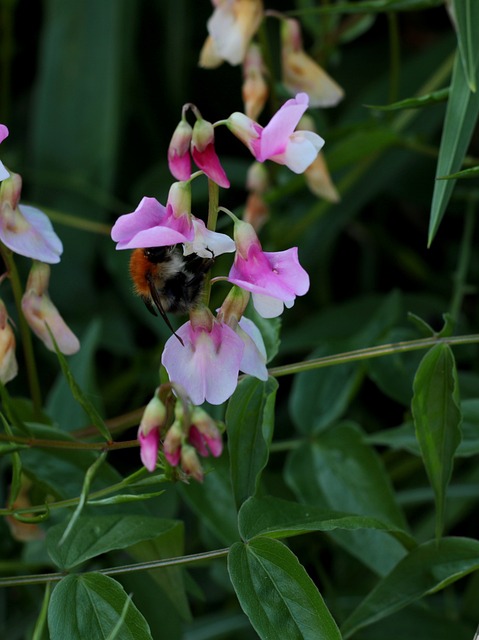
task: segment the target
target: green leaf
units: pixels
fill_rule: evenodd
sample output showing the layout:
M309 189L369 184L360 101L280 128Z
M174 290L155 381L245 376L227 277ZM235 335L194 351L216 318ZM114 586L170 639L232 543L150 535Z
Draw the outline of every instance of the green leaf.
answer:
M438 6L443 4L443 0L363 0L355 2L341 2L311 9L310 13L328 14L343 13L347 14L354 13L378 13L388 11L403 11L424 9Z
M412 404L412 409L417 437L428 476L435 494L436 508L436 535L440 537L443 527L446 491L452 474L454 456L461 439L460 425L462 417L459 405L459 395L457 375L453 353L449 345L438 344L426 353L419 366L413 385L414 393Z
M477 68L479 56L479 46L477 40L477 26L479 23L479 3L475 0L452 0L452 10L454 15L459 47L464 73L471 91L474 92L477 90Z
M468 169L463 170L449 175L443 176L438 177L437 180L447 180L464 179L479 178L479 166L475 166Z
M414 109L437 104L446 101L449 95L449 88L445 88L417 97L409 98L386 105L366 105L368 108L381 111L391 111L407 109Z
M356 530L361 529L376 529L391 532L397 539L410 548L416 546L414 539L403 530L396 526L381 521L375 518L337 511L326 510L310 505L306 505L271 497L265 497L259 498L251 497L242 506L239 513L239 527L242 538L248 540L260 535L275 538L280 538L298 535L313 531L330 531L336 529Z
M115 636L116 640L153 640L147 623L134 604L130 601L128 608L124 611L128 596L118 582L111 578L97 573L67 575L55 588L51 597L48 615L48 622L51 640L84 640L89 639L106 640L118 623L119 619L123 617L123 623Z
M457 537L426 542L410 552L386 577L382 579L345 622L342 627L344 638L348 638L359 629L385 617L428 594L436 592L479 568L479 541Z
M269 455L269 448L273 434L274 424L274 406L278 382L271 377L265 382L249 376L241 381L229 402L226 414L226 419L232 486L237 508L249 497L256 493L262 471L267 463Z
M144 516L120 514L122 515L88 516L81 516L77 521L70 535L61 546L59 543L68 525L68 521L55 525L48 531L46 541L48 553L54 562L63 570L69 570L90 559L116 549L124 549L140 542L162 536L177 526L177 521Z
M228 558L228 570L239 601L254 628L262 640L276 640L281 637L290 640L340 640L341 636L337 626L325 604L321 595L312 581L291 551L279 541L263 538L258 538L245 545L237 542L231 549Z
M172 521L172 526L151 539L140 542L128 548L128 552L136 561L143 562L179 557L184 554L184 523L179 521ZM191 620L191 615L185 589L184 570L182 566L174 565L147 571L149 574L160 587L170 602L184 620Z
M231 484L228 456L223 452L222 456L214 461L214 467L211 473L206 474L203 483L192 482L187 485L182 484L178 488L182 497L186 500L190 508L194 510L200 520L218 539L221 543L228 546L239 539L237 524L237 511Z
M302 502L325 509L331 509L376 518L406 531L406 524L402 513L396 502L391 483L374 449L364 442L361 430L353 423L341 423L324 433L318 434L311 443L305 443L290 454L286 469L286 481ZM336 531L330 534L335 541L375 572L384 575L406 554L404 547L387 533L373 530L353 531Z
M449 98L445 117L436 172L436 178L454 173L460 169L476 124L479 108L479 92L472 93L469 87L459 55L456 55L451 82ZM434 187L429 227L428 246L432 243L444 214L455 183L453 180L444 181L436 180Z

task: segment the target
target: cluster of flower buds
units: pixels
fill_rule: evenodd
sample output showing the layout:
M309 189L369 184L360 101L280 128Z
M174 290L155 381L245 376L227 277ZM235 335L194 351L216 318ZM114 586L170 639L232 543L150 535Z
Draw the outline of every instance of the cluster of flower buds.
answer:
M198 456L206 457L210 454L215 457L221 456L223 448L222 436L217 424L202 408L195 406L191 407L184 391L178 384L171 385L167 384L156 390L155 394L146 407L141 420L138 432L141 459L145 467L152 473L156 468L160 442L163 441L163 456L172 467L179 467L186 476L190 476L201 482L203 478L203 469ZM175 400L173 422L169 421L168 410L161 397L167 402L171 398L170 394L173 386L179 398Z
M60 351L66 354L76 353L80 346L78 340L64 322L48 295L48 286L50 274L49 264L59 263L63 249L61 241L56 234L48 217L41 211L31 206L20 204L22 181L20 175L10 172L0 161L0 249L7 267L7 271L2 278L2 282L9 277L8 264L8 256L13 253L33 259L33 264L21 302L21 311L33 332L39 337L48 349L54 351L53 336ZM4 384L14 378L18 370L15 357L15 338L12 328L12 323L5 306L0 299L0 381ZM0 125L0 143L8 136L8 128L4 125Z

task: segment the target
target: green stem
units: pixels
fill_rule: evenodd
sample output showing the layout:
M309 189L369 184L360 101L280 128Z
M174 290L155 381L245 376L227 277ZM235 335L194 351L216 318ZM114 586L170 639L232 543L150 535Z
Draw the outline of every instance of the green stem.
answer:
M215 182L208 178L208 190L209 202L208 207L207 230L215 231L217 222L219 207L219 187ZM209 305L211 290L211 272L206 275L203 291L203 299L205 306Z
M272 377L279 377L336 365L342 364L407 352L428 348L440 343L449 345L472 344L479 343L479 334L472 334L470 335L459 336L444 338L432 337L421 339L381 345L356 350L336 355L326 356L303 362L271 368L268 372Z
M18 272L12 252L2 245L0 250L6 266L11 284L18 317L18 324L22 340L22 346L24 354L31 399L33 404L34 415L38 418L41 412L42 402L38 373L33 348L32 335L23 313L21 304L22 300L23 292Z
M226 556L229 552L229 548L225 548L212 551L182 556L168 559L151 561L103 569L97 572L106 575L114 575L133 572L150 570L200 562L208 561ZM13 577L0 578L0 587L20 586L32 584L40 584L60 581L65 577L65 573L51 573L47 574L28 575Z
M465 217L464 228L459 255L459 260L457 269L454 275L454 288L450 308L450 312L454 325L457 323L464 296L467 290L466 280L470 262L473 237L475 217L475 204L471 199L467 204Z

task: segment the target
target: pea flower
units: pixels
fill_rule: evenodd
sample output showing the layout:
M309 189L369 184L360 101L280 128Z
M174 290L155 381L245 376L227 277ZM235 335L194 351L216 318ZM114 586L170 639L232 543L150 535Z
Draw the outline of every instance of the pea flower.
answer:
M0 124L0 143L9 135L9 131L6 125ZM8 171L1 161L0 162L0 181L1 181L9 177L9 175L10 175Z
M117 242L117 250L150 247L168 246L193 240L194 234L190 213L191 195L189 183L178 182L171 185L166 208L153 197L143 197L135 211L131 213L120 216L111 230L111 238Z
M191 152L195 163L209 178L223 188L228 188L230 183L216 153L214 145L214 129L212 124L200 117L196 121L193 130L191 144Z
M232 395L236 387L238 374L244 350L244 344L240 337L226 323L215 320L209 309L201 308L190 313L190 321L182 325L176 332L183 342L184 347L174 335L166 342L161 361L168 373L170 381L181 384L185 389L193 404L200 405L206 400L212 404L221 404Z
M294 19L283 19L281 27L282 80L287 90L293 95L300 91L308 94L311 107L333 107L344 97L344 91L303 49L300 23Z
M59 262L63 247L60 239L56 234L48 217L41 211L33 207L19 204L22 184L22 178L17 174L12 173L8 178L3 181L0 187L0 241L15 253L40 261L53 264Z
M163 426L166 416L166 407L161 401L158 396L158 390L156 390L154 397L150 400L145 409L142 416L138 431L138 439L140 443L140 455L142 463L148 471L153 472L156 467L158 452L160 435L160 431Z
M79 350L80 344L77 338L66 324L48 295L48 288L50 273L49 265L39 262L34 262L29 274L25 291L21 304L23 313L31 329L50 351L55 351L52 339L47 327L47 324L61 352L66 355L74 354Z
M0 382L4 385L16 377L18 371L18 367L15 354L15 348L16 344L15 335L11 326L6 308L3 302L0 299Z
M278 252L264 252L251 224L235 219L234 236L237 248L234 263L229 273L228 281L246 290L251 292L254 307L262 317L269 318L280 316L285 306L289 308L293 306L296 296L305 294L309 289L309 276L299 263L297 247Z
M200 55L200 66L207 67L213 67L218 66L218 60L225 60L232 65L236 65L242 62L245 56L247 48L252 38L260 26L263 16L263 5L262 0L212 0L215 9L207 24L209 36L202 51Z
M304 113L308 107L309 99L307 93L298 93L296 97L285 102L264 128L244 114L236 112L231 115L226 122L228 127L249 149L258 162L263 162L268 159L280 164L285 165L295 173L299 174L304 172L317 156L324 143L323 139L316 133L309 131L294 131Z

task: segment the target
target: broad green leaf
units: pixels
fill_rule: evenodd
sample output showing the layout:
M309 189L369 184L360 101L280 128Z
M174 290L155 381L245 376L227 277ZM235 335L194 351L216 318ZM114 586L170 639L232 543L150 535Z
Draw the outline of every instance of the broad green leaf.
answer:
M182 485L178 487L181 495L187 502L191 509L193 509L200 520L218 539L223 545L228 546L239 539L237 524L237 511L231 484L228 456L224 452L222 456L212 462L213 468L210 472L206 474L203 483L192 482L187 485Z
M479 92L471 92L459 55L456 55L450 87L450 92L443 129L436 172L436 177L445 176L456 172L460 169L476 124L479 111ZM436 180L434 187L428 235L428 247L432 243L444 214L452 192L455 182L454 180Z
M475 0L452 0L452 4L451 9L454 16L454 22L457 30L458 44L465 76L472 92L477 91L477 68L479 56L479 44L477 38L477 26L479 23L479 3Z
M98 573L68 575L55 588L51 597L48 614L48 622L51 640L84 640L88 639L106 640L121 618L128 596L118 582L111 578ZM130 602L124 617L123 623L115 636L116 640L153 640L147 623L134 604Z
M240 382L228 405L226 417L232 486L237 508L249 497L256 493L262 471L267 463L269 455L269 447L272 439L274 426L274 406L278 382L271 377L265 382L249 376Z
M375 518L337 511L326 510L310 505L306 505L271 497L265 497L259 498L251 497L242 506L239 513L239 527L242 538L248 540L260 535L275 538L289 537L315 531L330 531L336 529L354 530L359 529L376 529L390 532L407 547L412 548L416 544L413 538L403 530L389 523L385 523Z
M258 538L245 545L236 542L232 547L228 559L228 568L232 582L241 605L259 636L263 640L276 640L281 637L290 640L341 640L341 635L335 622L316 587L296 557L288 548L278 541L265 538Z
M412 405L416 434L427 473L435 494L436 508L436 535L440 537L443 527L446 492L452 473L454 456L461 439L460 427L462 419L459 403L459 393L456 368L453 353L448 344L438 344L425 354L419 366L413 385L414 393Z
M70 535L63 544L58 545L68 524L66 521L54 526L48 531L46 543L48 552L54 562L63 570L69 570L90 559L116 549L124 549L140 542L153 539L164 535L177 526L177 521L145 516L129 515L116 515L81 516L77 521Z
M128 548L128 553L137 561L144 562L179 557L184 554L184 523L179 521L170 521L173 525L156 536L142 542L139 542ZM174 565L150 570L148 573L161 588L173 606L184 620L191 620L191 615L186 594L183 567Z
M363 434L357 426L351 423L341 423L328 431L317 435L312 442L300 446L290 454L286 469L286 481L300 500L306 504L375 518L405 530L406 526L402 512L396 502L391 484L379 458L373 449L363 441ZM353 555L379 575L385 575L406 553L404 547L387 533L375 530L335 531L330 534L332 538Z
M382 579L345 622L342 627L343 637L347 638L361 628L385 617L421 598L445 587L479 568L479 542L472 539L456 537L426 542L410 552L387 576Z
M386 105L366 105L368 108L381 111L391 111L407 109L414 109L437 104L446 101L449 95L449 88L445 88L422 96L405 99Z

